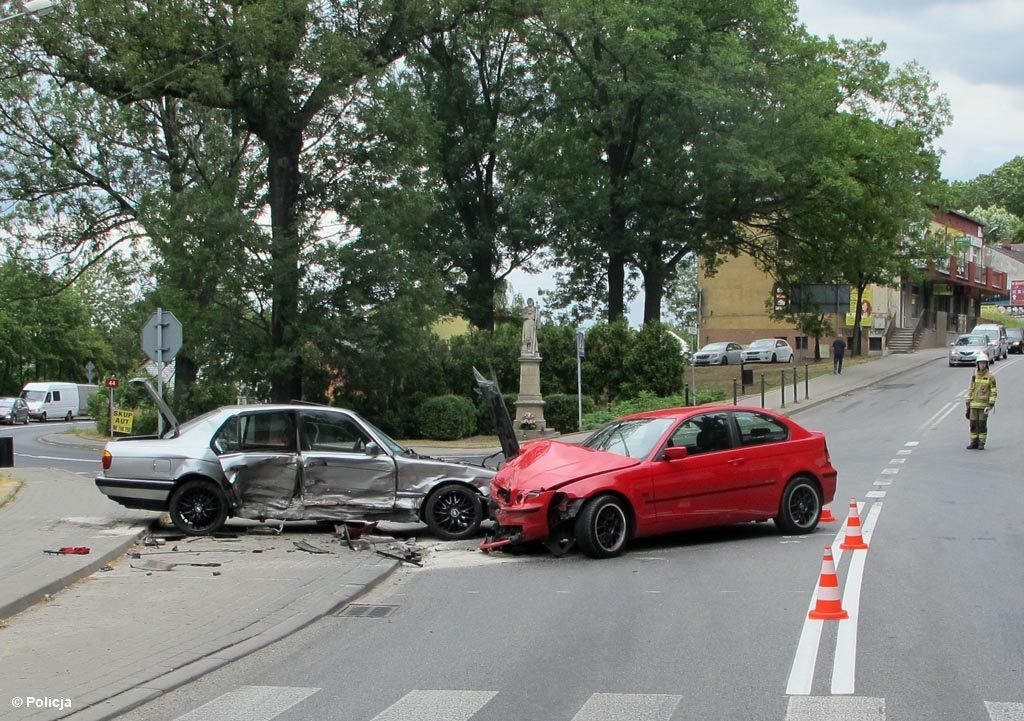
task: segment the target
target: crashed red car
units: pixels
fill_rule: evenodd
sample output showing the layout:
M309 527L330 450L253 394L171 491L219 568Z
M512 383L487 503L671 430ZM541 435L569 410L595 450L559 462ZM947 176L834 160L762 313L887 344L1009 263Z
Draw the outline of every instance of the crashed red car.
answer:
M697 528L772 519L784 533L809 533L817 527L823 506L834 499L837 477L822 433L808 430L786 417L765 409L730 406L702 406L647 412L624 417L597 431L580 445L554 440L540 440L524 444L520 453L505 464L491 482L491 505L498 524L496 535L480 545L484 549L543 541L553 552L564 552L575 543L590 557L601 558L619 555L630 539Z

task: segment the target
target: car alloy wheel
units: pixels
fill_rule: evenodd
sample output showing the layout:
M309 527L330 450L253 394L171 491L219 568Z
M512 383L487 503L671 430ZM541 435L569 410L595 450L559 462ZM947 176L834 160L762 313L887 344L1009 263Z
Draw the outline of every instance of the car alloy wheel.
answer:
M476 492L466 486L449 483L441 486L430 495L424 507L423 519L433 534L443 540L459 540L467 538L476 533L483 519L483 509L480 498Z
M815 529L819 521L822 508L822 502L821 493L816 482L811 478L804 476L797 476L788 483L783 492L780 504L779 516L775 518L776 525L783 531L787 533L809 533Z
M622 501L611 495L601 495L589 501L577 517L576 522L575 535L580 548L591 558L609 558L619 555L623 549L628 538L629 526L627 513Z
M227 515L227 502L222 490L212 480L194 479L185 482L174 491L169 502L169 515L176 528L188 535L207 535L217 530L223 525Z

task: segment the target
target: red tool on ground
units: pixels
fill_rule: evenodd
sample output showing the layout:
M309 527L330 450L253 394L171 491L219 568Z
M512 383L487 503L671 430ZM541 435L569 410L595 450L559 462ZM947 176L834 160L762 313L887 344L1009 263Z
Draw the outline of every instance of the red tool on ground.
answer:
M65 547L62 547L57 550L44 550L44 553L54 555L86 555L90 553L90 548L82 546L69 546Z

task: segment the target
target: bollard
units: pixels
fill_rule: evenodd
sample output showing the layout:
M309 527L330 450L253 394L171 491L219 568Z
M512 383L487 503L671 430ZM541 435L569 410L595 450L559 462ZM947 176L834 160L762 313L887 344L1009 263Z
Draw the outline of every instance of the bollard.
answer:
M805 400L809 399L809 365L805 363Z
M9 436L7 437L0 437L0 467L7 468L14 467L14 438Z
M690 401L689 384L684 384L684 404L686 407L690 406Z
M793 399L794 403L798 402L798 369L794 367L793 386L794 386L793 393Z
M781 383L780 381L781 401L781 408L785 408L785 397L786 383L785 372L783 369L780 373Z
M765 375L763 372L760 374L761 386L761 407L764 408L765 406Z
M738 405L737 388L737 379L733 378L733 404L734 406Z

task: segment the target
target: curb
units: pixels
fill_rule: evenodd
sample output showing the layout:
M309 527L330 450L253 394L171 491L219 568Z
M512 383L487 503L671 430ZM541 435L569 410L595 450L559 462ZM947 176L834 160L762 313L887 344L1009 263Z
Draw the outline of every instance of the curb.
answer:
M366 594L393 574L403 564L393 560L385 570L360 588L340 599L331 592L321 590L307 605L313 608L283 621L261 633L208 654L177 668L62 718L68 721L107 721L115 718L162 695L289 636Z
M114 548L92 560L87 564L72 571L66 575L41 587L34 589L21 597L0 607L0 619L9 618L34 605L48 596L56 593L84 577L91 575L103 566L108 564L126 553L131 546L135 545L141 536L150 530L150 523L141 527L138 532L128 536Z
M74 442L65 442L59 439L54 438L60 434L53 434L43 435L38 438L38 442L60 447L82 448L93 449L100 449L106 444L107 440L99 440L83 439L76 437L78 440Z
M0 508L2 508L16 496L20 489L24 486L23 482L16 479L11 479L15 481L15 487L0 498ZM0 612L0 618L4 617L3 616L2 612Z

